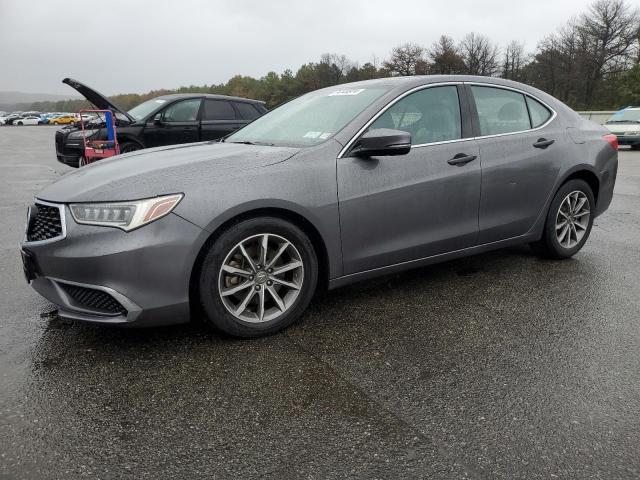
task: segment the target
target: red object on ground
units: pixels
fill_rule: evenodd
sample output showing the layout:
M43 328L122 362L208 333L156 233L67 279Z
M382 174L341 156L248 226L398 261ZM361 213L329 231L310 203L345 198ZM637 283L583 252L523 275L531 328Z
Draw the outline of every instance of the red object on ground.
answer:
M88 164L101 159L111 157L119 154L120 152L116 134L116 127L113 114L110 110L79 110L80 120L80 124L83 134L84 152L84 156L81 160L80 166ZM108 140L89 140L86 138L84 121L82 117L82 113L91 113L104 114Z

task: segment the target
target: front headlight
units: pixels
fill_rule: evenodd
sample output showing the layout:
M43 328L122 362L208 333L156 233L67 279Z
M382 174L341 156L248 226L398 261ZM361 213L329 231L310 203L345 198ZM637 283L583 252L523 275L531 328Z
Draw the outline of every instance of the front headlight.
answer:
M89 130L81 130L75 131L69 134L69 138L89 138L95 135L99 132L99 129L91 129Z
M141 200L125 202L93 203L85 203L69 204L70 210L75 221L80 224L115 227L125 231L129 231L154 221L170 213L177 205L183 197L183 194L174 194Z

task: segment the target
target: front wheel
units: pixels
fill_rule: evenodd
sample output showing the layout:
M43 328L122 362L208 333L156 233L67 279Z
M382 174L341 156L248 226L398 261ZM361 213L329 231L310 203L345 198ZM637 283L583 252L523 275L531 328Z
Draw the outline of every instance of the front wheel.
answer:
M313 295L317 284L318 268L316 253L308 237L296 226L279 218L265 217L246 220L232 226L218 237L204 257L201 268L199 282L199 298L207 319L211 325L231 335L241 337L253 337L274 333L293 323L305 310Z
M541 240L532 245L535 250L545 256L557 259L569 258L579 251L587 241L593 224L595 205L594 195L590 186L583 180L575 179L567 182L560 188L554 197L548 212L543 234Z
M136 151L141 149L140 145L137 144L133 142L125 142L120 145L119 150L120 154L128 153L131 152Z

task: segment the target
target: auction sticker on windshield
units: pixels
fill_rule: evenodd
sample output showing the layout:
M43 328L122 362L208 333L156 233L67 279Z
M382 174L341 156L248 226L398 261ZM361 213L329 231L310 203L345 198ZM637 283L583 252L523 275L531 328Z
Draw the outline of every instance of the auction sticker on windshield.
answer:
M364 91L366 89L345 89L341 90L337 90L332 92L327 96L350 96L357 95Z

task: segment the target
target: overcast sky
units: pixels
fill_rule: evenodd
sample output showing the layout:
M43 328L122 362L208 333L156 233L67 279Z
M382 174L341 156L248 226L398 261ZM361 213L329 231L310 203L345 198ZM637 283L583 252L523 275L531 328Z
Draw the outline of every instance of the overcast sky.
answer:
M524 42L528 50L534 49L538 40L587 8L587 0L538 0L534 1L482 0L431 1L427 0L174 0L113 0L99 1L77 0L0 0L0 90L65 94L75 92L59 82L67 75L92 86L106 94L144 92L152 89L226 82L235 73L260 77L270 71L281 72L288 68L295 72L302 63L318 60L322 52L341 53L360 63L386 57L393 46L406 42L413 42L428 46L444 33L458 40L471 31L486 34L501 45L513 39Z

